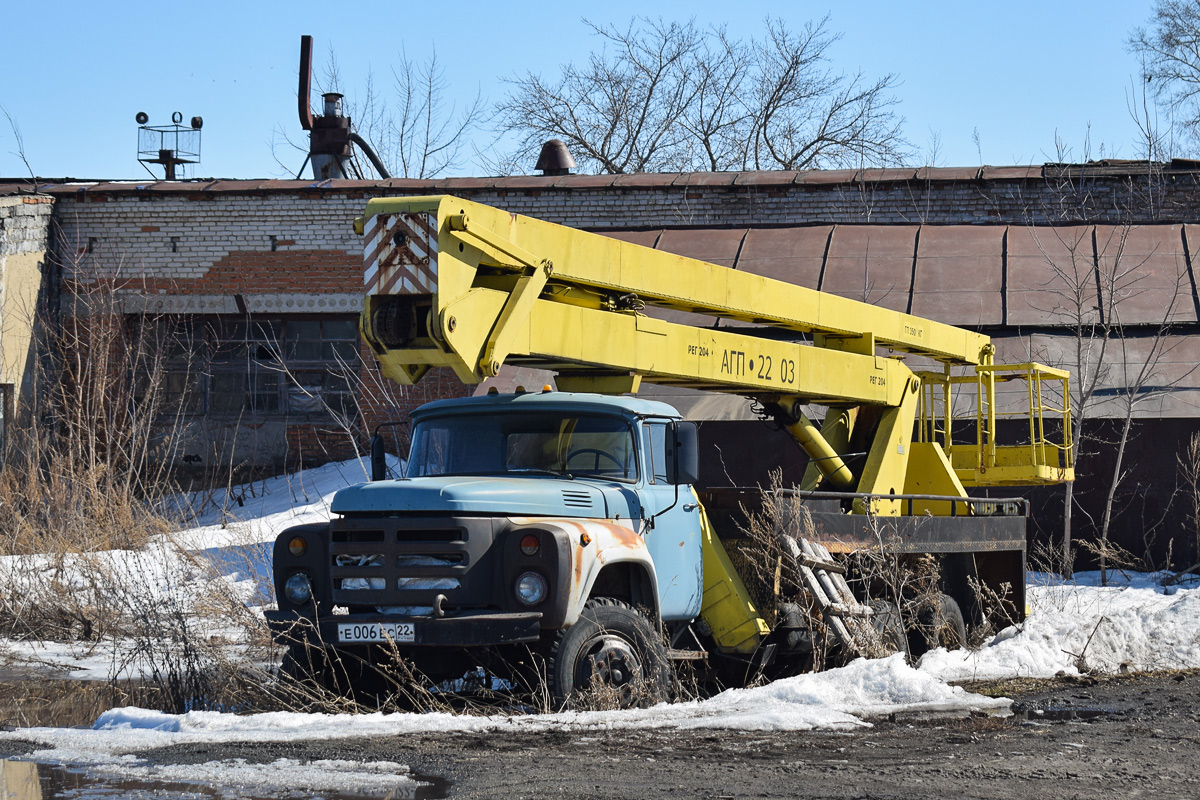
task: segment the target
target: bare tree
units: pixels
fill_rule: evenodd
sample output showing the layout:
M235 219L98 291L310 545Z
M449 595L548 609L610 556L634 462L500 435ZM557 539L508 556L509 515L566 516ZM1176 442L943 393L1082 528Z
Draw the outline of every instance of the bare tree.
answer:
M1171 113L1177 127L1195 139L1200 139L1200 3L1195 0L1158 0L1154 7L1154 14L1148 26L1135 28L1127 41L1129 48L1143 59L1143 78L1158 102Z
M1175 582L1184 575L1200 569L1200 433L1193 433L1186 444L1182 453L1177 456L1177 463L1183 482L1183 492L1187 503L1185 527L1191 534L1195 563L1177 573L1170 582Z
M1160 162L1167 143L1144 89L1134 86L1129 94L1128 111L1140 131L1139 156L1145 160L1143 175L1127 177L1122 190L1098 196L1093 193L1087 166L1068 166L1069 149L1055 132L1057 164L1046 166L1048 180L1058 181L1036 216L1055 225L1029 229L1050 271L1042 293L1050 299L1041 311L1070 330L1070 344L1056 361L1073 373L1071 400L1074 449L1071 467L1076 467L1089 442L1113 449L1113 471L1105 483L1095 546L1103 577L1108 566L1112 525L1117 512L1117 493L1130 474L1124 466L1127 445L1140 407L1161 398L1199 367L1193 366L1163 382L1162 375L1167 355L1179 343L1171 334L1191 299L1190 275L1178 254L1170 266L1164 256L1129 246L1138 222L1156 220L1160 211L1164 179ZM1072 522L1077 505L1073 481L1064 486L1063 564L1073 564ZM1098 438L1096 421L1103 415L1118 425L1113 440ZM1084 159L1089 158L1090 132L1084 143ZM1099 218L1110 220L1115 224L1090 224ZM1161 311L1146 311L1147 302Z
M406 177L426 179L461 167L465 143L481 117L483 106L482 96L478 91L470 103L460 108L457 103L447 100L448 80L435 50L426 62L417 64L402 49L398 66L393 68L395 106L394 113L388 115L383 159L400 168L393 171Z
M1163 380L1165 358L1178 342L1171 336L1184 304L1191 300L1188 269L1177 260L1166 284L1151 286L1148 280L1154 270L1149 263L1157 254L1134 251L1129 240L1137 225L1128 221L1113 225L1031 226L1030 231L1048 269L1042 312L1068 329L1069 342L1057 356L1047 354L1048 360L1072 371L1071 404L1074 448L1071 468L1075 468L1088 443L1112 449L1112 474L1102 483L1104 494L1096 527L1097 543L1094 547L1103 575L1108 565L1112 524L1117 513L1117 493L1130 474L1125 465L1126 450L1140 407L1162 397L1198 367ZM1072 563L1072 522L1077 503L1073 482L1064 487L1063 555L1065 564ZM1156 170L1148 168L1145 184L1131 178L1126 185L1131 204L1146 205L1155 194ZM1063 169L1060 192L1063 196L1087 196L1078 170ZM1102 416L1116 423L1115 439L1100 438L1096 424ZM1162 312L1149 316L1137 298L1152 293L1154 304L1162 303ZM1162 258L1156 269L1166 270ZM1076 210L1087 211L1086 201Z
M519 136L518 148L526 159L534 154L547 137L562 138L585 170L615 173L677 170L796 169L900 162L909 152L890 91L897 83L894 74L868 81L861 73L850 75L831 68L830 47L841 37L828 31L828 17L793 31L780 20L767 19L765 35L745 41L732 39L723 28L698 29L694 22L678 23L636 18L624 29L588 24L601 43L584 64L567 63L556 80L531 72L512 80L510 94L496 106L499 129Z
M1160 383L1163 358L1177 345L1170 335L1182 300L1190 291L1186 267L1176 264L1173 286L1168 289L1162 317L1138 336L1122 317L1123 304L1147 290L1141 286L1146 274L1144 266L1149 257L1128 259L1125 250L1130 228L1125 225L1112 229L1102 247L1098 241L1098 269L1101 303L1106 313L1105 333L1114 340L1115 348L1110 381L1114 385L1120 428L1116 438L1113 471L1108 483L1098 535L1098 550L1102 579L1106 584L1111 527L1117 490L1129 474L1124 465L1124 456L1138 407L1162 396L1197 368L1192 366L1181 376L1172 376L1171 384Z
M445 69L434 50L426 61L417 62L402 50L392 72L391 93L379 88L374 72L370 70L352 89L331 46L326 64L318 80L318 91L344 94L343 111L352 121L356 133L370 144L391 176L422 179L440 176L463 167L472 135L483 122L485 103L478 89L470 102L462 104L451 98ZM382 177L368 160L360 159L356 153L350 170L365 178ZM271 149L285 143L299 152L307 152L307 146L294 141L281 130L275 130ZM282 160L276 154L276 160L284 167Z
M1053 298L1049 306L1037 309L1069 327L1071 338L1065 352L1057 357L1047 353L1043 356L1047 362L1068 369L1072 374L1070 403L1073 447L1067 467L1074 471L1084 448L1081 436L1096 392L1106 375L1104 367L1109 338L1096 329L1099 322L1096 312L1095 273L1092 237L1087 229L1056 227L1040 230L1053 236L1052 242L1042 239L1039 229L1030 224L1030 232L1050 271L1045 287L1054 286L1047 294ZM1062 542L1063 562L1069 569L1074 562L1073 513L1076 504L1073 480L1064 483L1064 512Z
M591 54L586 65L565 64L557 81L547 81L533 71L512 81L514 91L496 106L501 130L519 134L521 151L534 154L547 136L562 138L579 162L598 171L613 173L636 172L681 167L685 159L686 132L680 122L694 100L697 88L689 70L703 37L691 21L685 25L636 19L623 31L585 22L602 41L602 49Z
M870 82L860 71L852 76L834 73L827 67L829 47L841 37L826 32L827 17L816 23L808 22L800 33L791 33L780 20L767 20L767 39L755 43L757 69L753 111L755 115L753 168L793 169L886 164L899 160L909 149L901 134L902 119L892 113L896 101L886 93L897 83L893 73Z
M746 162L748 145L746 130L752 119L742 97L743 88L753 69L755 54L751 48L728 37L724 29L714 29L705 43L702 57L695 58L692 67L696 72L689 76L695 87L692 103L683 110L678 123L684 129L691 144L698 144L702 150L705 168L712 171L720 171L726 164Z
M31 179L36 183L37 179L30 164L26 155L23 137L19 125L6 108L0 105L0 111L4 116L12 133L16 149L12 154L18 157L29 174Z

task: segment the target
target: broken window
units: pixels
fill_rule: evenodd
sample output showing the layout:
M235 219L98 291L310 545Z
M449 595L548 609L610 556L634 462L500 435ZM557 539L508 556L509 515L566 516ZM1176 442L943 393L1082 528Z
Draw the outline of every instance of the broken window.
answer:
M141 349L148 353L135 368L139 401L148 400L148 387L153 385L164 412L246 418L272 417L345 419L355 413L354 377L360 368L357 318L344 316L323 318L255 317L174 316L141 322Z

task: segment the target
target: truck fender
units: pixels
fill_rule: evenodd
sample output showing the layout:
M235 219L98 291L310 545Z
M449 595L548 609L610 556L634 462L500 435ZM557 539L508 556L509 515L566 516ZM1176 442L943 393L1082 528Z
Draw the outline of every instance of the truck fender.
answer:
M326 612L332 607L332 588L328 573L329 555L329 526L327 522L291 526L277 536L273 548L272 573L278 612L302 616L311 616L319 611ZM285 594L284 587L288 577L300 571L309 577L313 593L312 601L297 606L289 602ZM294 553L289 548L289 543L294 539L301 539L305 543L304 550Z
M605 520L583 519L511 519L517 528L524 525L552 533L560 550L567 553L566 574L558 577L568 582L563 627L569 627L575 623L605 570L628 568L633 596L625 599L636 605L645 607L655 621L659 612L657 577L652 559L643 539L632 527Z

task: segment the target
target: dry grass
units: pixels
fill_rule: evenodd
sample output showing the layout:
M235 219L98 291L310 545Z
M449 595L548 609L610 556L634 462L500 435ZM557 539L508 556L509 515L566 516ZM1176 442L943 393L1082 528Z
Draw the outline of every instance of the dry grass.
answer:
M356 651L339 650L324 644L311 626L300 621L279 670L243 669L248 695L241 702L266 707L322 713L355 713L396 712L478 714L546 713L555 710L546 679L546 661L537 646L513 647L507 659L492 652L487 666L464 667L464 673L452 679L433 678L423 673L394 643L386 643L372 650L369 662Z
M215 566L189 554L169 537L179 522L168 515L164 501L179 492L170 472L182 430L178 409L168 409L164 365L174 331L148 317L131 323L118 305L116 278L76 287L69 314L36 320L36 338L18 413L10 417L4 467L0 472L0 638L70 643L81 656L105 655L110 661L109 697L171 711L225 703L224 697L241 679L243 662L264 657L265 628ZM37 683L28 683L31 700L36 697Z
M784 606L801 609L814 642L813 669L844 662L850 654L841 646L807 588L786 539L818 538L805 499L783 490L781 472L775 471L762 495L759 509L742 509L748 521L742 531L744 538L732 543L731 556L755 603L772 624ZM933 555L896 555L896 548L890 545L897 535L885 518L868 515L868 523L874 535L875 544L834 558L847 568L847 578L857 600L899 619L906 635L914 631L931 644L950 637L929 623L931 609L940 607L939 562ZM895 652L884 641L878 626L862 626L854 635L856 652L873 658Z
M43 726L68 727L83 727L91 725L102 712L111 708L129 705L131 701L128 684L90 681L68 681L39 677L16 681L0 682L0 726L24 727Z
M593 679L586 687L572 695L569 704L570 709L578 711L605 711L635 708L648 708L662 701L661 687L652 686L640 677L632 681L618 686Z
M68 313L40 319L19 414L10 419L7 460L0 472L0 638L70 643L79 655L109 658L110 687L128 702L174 712L197 708L365 708L364 704L341 695L361 665L334 665L344 676L330 688L275 674L279 655L260 616L247 607L274 602L270 597L249 598L226 577L232 573L258 574L262 566L230 561L237 552L254 553L253 542L224 548L219 564L188 551L171 537L197 509L178 504L181 489L170 469L179 459L186 431L179 395L168 392L166 362L169 353L196 352L195 332L164 317L130 318L121 306L118 292L131 286L124 278L92 276L76 263ZM385 708L406 706L443 710L448 703L398 655L376 671ZM225 481L209 475L213 486L228 485L241 465L230 461ZM346 435L356 439L362 434L348 419L342 420Z

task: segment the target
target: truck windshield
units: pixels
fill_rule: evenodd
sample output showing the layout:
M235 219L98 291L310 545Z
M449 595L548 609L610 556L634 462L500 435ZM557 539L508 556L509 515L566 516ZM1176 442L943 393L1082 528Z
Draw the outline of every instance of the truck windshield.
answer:
M548 473L578 476L596 476L619 481L635 481L637 477L635 442L631 425L622 418L602 415L584 415L550 411L506 412L487 415L452 415L419 421L414 429L408 472L409 477L452 475L484 475Z

